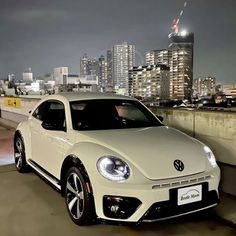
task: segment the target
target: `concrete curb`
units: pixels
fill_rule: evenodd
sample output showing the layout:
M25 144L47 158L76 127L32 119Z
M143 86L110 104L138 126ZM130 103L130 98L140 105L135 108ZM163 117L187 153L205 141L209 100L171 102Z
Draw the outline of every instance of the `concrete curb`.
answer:
M9 120L5 120L7 119L0 118L0 125L8 129L16 129L16 128L18 124L19 123Z

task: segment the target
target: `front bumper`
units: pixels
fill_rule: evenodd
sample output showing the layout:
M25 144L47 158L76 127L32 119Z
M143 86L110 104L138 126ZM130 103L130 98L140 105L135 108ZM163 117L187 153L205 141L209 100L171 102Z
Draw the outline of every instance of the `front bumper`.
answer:
M216 190L208 191L208 183L206 182L201 184L202 186L202 200L200 201L179 206L177 204L177 190L179 189L171 189L170 192L170 200L156 203L153 204L145 214L142 218L141 221L146 222L151 222L156 221L163 220L179 216L206 209L217 205L219 201L219 199L218 194Z
M138 185L134 185L126 183L120 184L113 184L93 185L95 203L97 216L102 219L123 222L151 222L165 219L187 214L216 206L219 200L218 193L218 188L220 176L218 168L208 173L203 173L186 177L157 181L149 181L149 184ZM177 189L196 185L202 185L202 199L203 200L178 206L177 201Z

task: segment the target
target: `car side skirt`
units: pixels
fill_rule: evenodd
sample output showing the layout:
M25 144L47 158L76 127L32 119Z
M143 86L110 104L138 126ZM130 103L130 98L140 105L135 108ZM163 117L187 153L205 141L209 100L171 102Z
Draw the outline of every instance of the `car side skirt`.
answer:
M35 162L33 160L29 159L28 161L27 159L27 164L32 168L42 177L50 183L55 187L57 188L55 189L61 190L61 187L59 183L59 180L58 180L53 176L41 167Z

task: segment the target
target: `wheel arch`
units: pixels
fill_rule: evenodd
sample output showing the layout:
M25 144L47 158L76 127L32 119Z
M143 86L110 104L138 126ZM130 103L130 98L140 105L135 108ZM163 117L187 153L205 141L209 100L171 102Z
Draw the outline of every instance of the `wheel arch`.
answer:
M31 133L29 128L28 121L24 121L20 123L16 129L15 134L14 132L14 137L13 141L15 146L15 142L17 135L20 135L24 143L26 157L26 161L31 158Z
M16 130L14 134L14 144L15 146L15 142L17 137L18 136L22 137L23 140L23 138L21 134L20 130Z
M64 160L61 169L60 177L61 189L61 195L64 196L65 192L66 183L65 180L66 174L69 169L69 168L74 166L78 168L84 179L85 180L87 189L90 194L93 195L93 192L91 182L87 171L83 163L82 162L76 155L72 154L70 155L68 155Z
M23 136L20 130L16 130L14 134L13 144L14 146L14 150L16 148L15 145L16 145L16 141L17 137L20 137L22 139L24 147L24 149L26 149L25 146L25 141Z

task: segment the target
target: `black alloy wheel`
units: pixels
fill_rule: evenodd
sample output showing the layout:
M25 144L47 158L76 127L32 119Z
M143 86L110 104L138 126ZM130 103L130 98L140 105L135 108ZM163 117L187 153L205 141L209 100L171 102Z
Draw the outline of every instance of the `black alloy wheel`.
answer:
M95 214L93 197L89 191L85 181L79 170L75 167L71 167L68 171L66 176L65 197L66 206L70 216L74 223L81 226L84 225L88 225L94 222L95 218Z
M24 173L29 171L29 167L26 162L25 149L24 143L22 138L19 134L18 136L16 136L14 143L14 156L16 169L21 173Z

